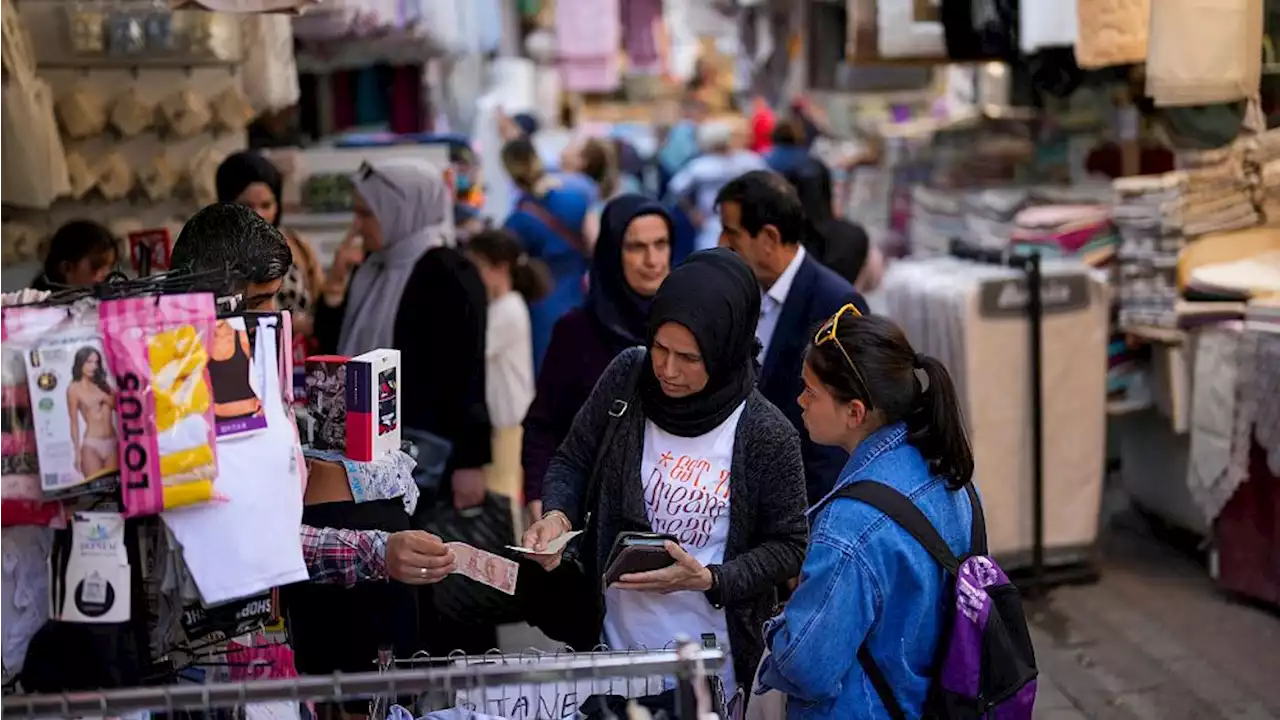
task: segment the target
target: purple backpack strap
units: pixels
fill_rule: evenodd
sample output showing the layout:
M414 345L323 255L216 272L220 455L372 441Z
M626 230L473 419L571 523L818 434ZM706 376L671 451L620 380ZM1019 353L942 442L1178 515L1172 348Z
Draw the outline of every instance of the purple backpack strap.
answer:
M855 482L832 494L828 500L842 497L861 501L881 511L916 539L953 578L960 572L960 561L930 521L912 500L900 492L880 482L866 480ZM857 659L892 720L906 720L907 716L894 695L890 684L864 642L858 649ZM971 554L986 554L987 544L984 512L971 482L964 486L969 495L972 512L971 541Z

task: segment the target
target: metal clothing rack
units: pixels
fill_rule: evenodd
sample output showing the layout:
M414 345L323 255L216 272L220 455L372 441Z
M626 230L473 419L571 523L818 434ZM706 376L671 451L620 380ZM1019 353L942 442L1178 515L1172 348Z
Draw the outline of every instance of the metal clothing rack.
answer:
M1032 422L1032 536L1031 563L1029 568L1012 570L1008 574L1024 596L1033 596L1059 585L1095 582L1098 577L1097 567L1092 561L1049 567L1045 563L1044 493L1044 465L1045 461L1043 375L1043 324L1045 311L1043 293L1043 267L1041 254L1035 251L1025 254L1009 254L1002 250L975 247L957 239L952 239L949 250L952 256L985 264L1004 266L1019 270L1025 274L1027 297L1025 310L1028 323L1030 377L1029 398Z
M484 692L485 688L619 678L674 676L677 681L677 711L680 719L697 719L699 698L706 698L705 674L722 666L725 657L720 650L709 650L689 641L674 650L636 653L585 653L556 656L535 665L501 662L482 656L455 659L475 661L430 668L318 676L195 685L176 685L55 694L5 696L1 708L4 717L44 717L109 716L147 710L168 712L236 707L251 703L279 701L305 702L362 699L384 696L392 698L431 692L449 693L465 690Z

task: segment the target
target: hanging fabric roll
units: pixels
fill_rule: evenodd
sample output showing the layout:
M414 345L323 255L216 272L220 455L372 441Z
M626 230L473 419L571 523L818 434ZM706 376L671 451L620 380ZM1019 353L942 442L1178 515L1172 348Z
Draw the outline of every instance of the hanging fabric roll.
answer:
M1151 0L1077 0L1078 35L1075 45L1075 53L1078 65L1084 69L1092 69L1144 62L1147 56L1149 22L1151 14Z
M1209 4L1203 0L1162 0L1152 6L1147 62L1146 91L1158 106L1184 106L1231 102L1257 97L1261 82L1262 48L1264 19L1263 0L1217 0Z

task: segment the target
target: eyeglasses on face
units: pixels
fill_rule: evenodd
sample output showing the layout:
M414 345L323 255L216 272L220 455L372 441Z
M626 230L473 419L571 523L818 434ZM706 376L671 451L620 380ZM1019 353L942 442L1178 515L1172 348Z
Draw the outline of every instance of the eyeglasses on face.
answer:
M843 306L822 325L816 334L814 340L814 347L820 347L829 342L834 343L846 362L861 387L865 405L869 411L873 408L870 397L869 386L849 353L837 336L840 320L846 316L853 318L859 318L863 315L854 304L850 303Z

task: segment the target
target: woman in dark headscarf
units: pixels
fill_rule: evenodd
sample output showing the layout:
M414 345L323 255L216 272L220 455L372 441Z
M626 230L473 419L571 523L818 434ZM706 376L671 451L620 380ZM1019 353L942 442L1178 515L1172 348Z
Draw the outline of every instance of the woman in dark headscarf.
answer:
M858 224L835 217L831 173L825 164L815 158L808 158L784 174L788 181L795 187L805 211L806 227L803 243L807 251L829 268L846 279L860 292L870 292L878 283L878 279L872 280L873 273L869 272L869 266L876 265L878 252L871 244L865 230Z
M282 218L282 175L271 161L257 153L245 151L229 155L218 167L215 180L219 202L235 202L249 207L278 229ZM292 253L293 264L285 276L276 300L276 308L292 312L294 334L304 336L310 335L315 304L323 284L322 269L314 248L294 231L284 230L283 234Z
M602 213L600 235L593 255L588 295L583 307L569 311L553 328L544 364L537 380L537 394L524 422L523 455L526 499L535 518L539 516L542 480L553 454L567 434L575 416L608 363L625 348L644 345L650 300L670 271L672 220L667 211L658 203L638 195L623 195L609 202Z
M620 533L630 531L658 532L673 537L662 546L672 563L662 569L608 576L601 617L582 617L583 637L601 637L614 649L665 647L677 638L712 634L731 659L721 673L730 695L739 681L748 685L763 650L762 626L776 603L776 587L797 573L804 555L807 530L804 472L798 435L786 417L755 389L758 343L754 334L762 302L759 287L748 265L729 249L715 249L693 254L664 281L652 303L647 328L647 348L626 349L607 367L554 457L545 479L544 505L548 512L524 534L523 543L539 549L592 518L594 534L580 557L589 578L605 577L609 553ZM546 570L558 566L559 554L535 557ZM587 506L588 481L599 483L596 504ZM604 430L613 417L618 417L608 445L601 447Z

